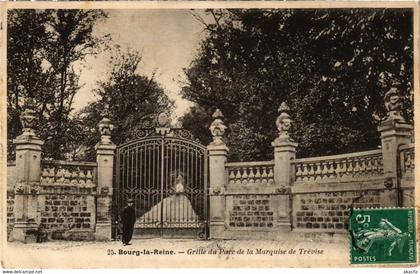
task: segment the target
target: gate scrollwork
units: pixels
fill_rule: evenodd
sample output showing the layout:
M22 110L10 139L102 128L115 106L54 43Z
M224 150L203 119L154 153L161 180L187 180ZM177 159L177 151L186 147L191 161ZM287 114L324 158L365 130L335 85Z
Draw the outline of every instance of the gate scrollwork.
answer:
M207 221L208 213L208 163L206 147L200 144L189 131L182 128L169 128L169 121L167 116L159 115L155 122L155 128L150 128L151 122L143 122L135 132L135 139L119 146L116 154L115 187L116 193L114 202L120 210L125 206L126 199L130 198L135 201L137 219L136 228L139 233L156 232L162 236L168 233L175 233L182 230L187 231L193 231L192 235L202 235L204 225Z

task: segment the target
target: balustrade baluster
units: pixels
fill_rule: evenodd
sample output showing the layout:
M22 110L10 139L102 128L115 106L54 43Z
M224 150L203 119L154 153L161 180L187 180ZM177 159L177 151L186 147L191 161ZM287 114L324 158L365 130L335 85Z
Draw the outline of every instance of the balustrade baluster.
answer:
M49 172L44 168L45 169L42 169L40 182L42 183L40 184L44 184L48 182L48 178Z
M262 180L261 183L265 184L267 183L267 179L268 175L266 171L266 167L262 167L263 172L261 178L262 176Z
M60 168L59 168L56 173L55 176L56 178L60 178L63 177L63 170Z
M273 184L274 182L274 176L273 169L270 167L266 167L269 169L268 178L268 184Z
M382 158L378 157L378 172L381 176L383 173L383 165Z
M365 158L362 158L360 164L360 172L361 176L365 176L366 174L366 161L369 159Z
M83 170L79 170L79 183L81 184L85 184L86 180L85 182L85 175Z
M315 162L314 169L316 166L315 174L314 172L315 181L317 181L322 179L321 170L321 162L317 162L316 164Z
M252 184L252 183L256 182L254 180L255 177L254 172L254 168L252 167L248 167L249 174L248 176L249 180L248 178L248 183Z
M333 167L334 172L333 177L334 179L338 179L341 178L341 173L340 162L339 160L335 160L333 163L334 166ZM335 165L335 169L334 167Z
M68 184L69 182L70 184L70 179L71 175L70 171L67 169L65 169L64 174L64 183Z
M353 163L352 159L347 159L345 160L347 168L346 169L345 176L346 178L350 178L353 177Z
M321 172L321 178L323 179L327 179L327 180L329 179L328 166L327 168L328 162L322 162L321 165L322 163Z
M235 181L235 176L234 169L230 168L229 171L229 183L234 183Z
M295 180L296 182L300 182L303 181L302 178L302 168L301 164L298 163L294 165L295 167Z
M260 182L261 184L261 176L262 176L260 171L260 167L257 167L256 170L255 179L255 183L259 184Z
M236 168L235 171L236 171L235 182L235 183L240 184L241 182L241 173L239 168Z
M339 166L338 170L339 176L340 178L344 178L346 175L347 170L346 161L344 158L343 160L339 161Z
M305 182L309 181L308 175L309 177L309 172L307 163L303 163L302 166L302 181Z
M366 158L365 172L368 176L372 174L372 160L373 158L371 157L370 157Z
M246 168L242 168L242 176L241 180L242 184L247 184L248 182L248 177L247 170Z
M61 168L59 168L55 176L56 180L56 181L58 184L62 184L64 181L64 170Z
M49 177L49 172L45 167L42 171L42 172L41 176L44 177Z
M78 175L76 170L75 169L72 173L71 178L71 184L77 184L78 182Z
M327 178L331 180L336 178L336 174L334 168L334 161L329 161L328 164L327 174Z
M93 178L91 170L87 170L86 179L86 183L88 184L92 184L92 178Z
M308 168L309 169L308 173L308 177L309 181L315 181L315 167L314 163L309 163Z
M361 170L360 163L361 159L356 159L358 158L354 159L353 160L354 164L353 173L353 177L360 177L361 175Z
M379 174L379 168L378 161L378 157L374 157L372 160L372 173L375 174Z

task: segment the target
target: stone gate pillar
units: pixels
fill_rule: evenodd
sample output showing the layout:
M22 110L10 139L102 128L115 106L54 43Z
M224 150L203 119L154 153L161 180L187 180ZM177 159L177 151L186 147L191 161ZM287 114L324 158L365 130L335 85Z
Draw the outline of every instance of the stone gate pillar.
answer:
M292 168L291 161L295 159L297 143L293 142L289 135L289 131L292 123L292 121L288 113L289 108L284 101L278 109L279 113L276 123L279 132L279 136L271 143L274 148L274 180L278 190L278 195L277 200L278 204L277 211L277 224L276 226L280 228L291 229L291 201L290 186L293 180L293 175L294 171Z
M388 190L383 193L381 199L381 206L398 206L398 193L397 188L399 187L397 184L398 168L399 146L405 144L409 144L411 140L411 134L413 129L412 125L406 123L405 119L401 115L402 104L398 90L395 88L391 88L385 95L384 99L387 112L387 116L379 125L378 130L380 133L382 149L384 174L386 180L384 183Z
M101 141L95 146L97 154L97 184L98 182L97 190L98 194L97 199L97 218L95 234L95 240L111 240L112 231L111 218L113 187L113 169L114 157L116 146L110 139L113 126L108 118L104 117L98 124L99 130L101 134Z
M36 118L36 114L31 104L21 115L20 118L22 124L23 130L22 134L17 137L14 141L16 148L16 173L15 200L14 212L15 218L15 223L11 235L11 240L21 241L25 243L36 241L36 236L34 232L37 230L39 224L38 207L38 191L41 174L41 157L43 141L35 134L34 129Z
M215 119L209 128L213 137L213 140L207 147L209 155L210 203L210 219L209 217L210 235L213 238L220 238L225 228L224 224L225 220L224 212L225 208L225 201L224 196L221 196L226 180L225 164L227 159L227 155L229 150L223 140L223 138L226 127L222 121L223 115L221 111L217 108L212 117Z

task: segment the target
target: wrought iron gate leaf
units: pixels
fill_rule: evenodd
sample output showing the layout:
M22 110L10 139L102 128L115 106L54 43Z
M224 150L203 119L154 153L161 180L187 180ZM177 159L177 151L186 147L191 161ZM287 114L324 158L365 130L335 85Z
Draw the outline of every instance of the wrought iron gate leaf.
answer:
M194 140L189 132L183 129L146 129L144 134L138 134L141 138L130 141L118 147L116 155L115 184L114 204L117 209L113 214L118 214L125 204L128 198L132 198L135 202L137 222L136 227L139 233L152 230L158 230L160 235L167 231L194 230L198 233L207 222L208 212L208 199L207 195L208 185L208 161L206 147Z

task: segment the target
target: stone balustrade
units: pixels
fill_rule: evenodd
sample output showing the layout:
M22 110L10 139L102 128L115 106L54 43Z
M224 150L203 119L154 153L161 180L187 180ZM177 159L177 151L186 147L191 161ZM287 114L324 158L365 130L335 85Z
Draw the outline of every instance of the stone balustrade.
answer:
M41 185L70 185L77 186L92 187L96 186L96 170L97 164L88 162L76 162L45 160L42 162L41 181L40 179Z
M274 161L266 161L264 162L237 162L227 163L226 166L228 177L228 183L241 185L246 184L274 184L274 174L273 170L274 166Z
M292 161L295 169L295 183L320 182L343 181L350 180L354 180L366 178L379 177L383 176L383 169L382 150L372 150L363 152L320 157L307 158L299 159Z

